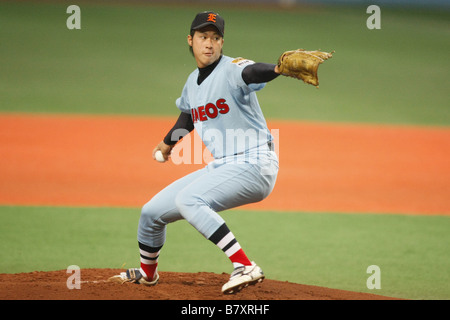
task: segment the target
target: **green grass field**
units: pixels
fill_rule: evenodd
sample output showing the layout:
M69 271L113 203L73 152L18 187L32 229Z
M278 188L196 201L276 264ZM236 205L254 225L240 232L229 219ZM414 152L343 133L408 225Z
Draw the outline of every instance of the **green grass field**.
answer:
M255 259L263 267L267 277L271 279L414 299L449 299L449 271L450 264L448 257L450 218L440 216L427 217L421 216L352 214L260 212L232 210L222 214L228 224L251 258ZM10 273L66 269L70 265L74 264L84 268L112 268L133 267L139 264L136 235L140 209L116 208L7 207L1 207L0 244L2 255L0 262L0 272ZM226 256L211 243L205 239L185 221L180 221L168 226L167 240L160 257L160 269L164 271L193 272L203 271L229 273L231 267ZM370 274L365 272L370 265L379 265L381 272L381 290L367 290L366 281Z
M335 50L335 56L319 68L320 90L286 77L270 83L258 95L266 118L339 122L385 123L405 125L450 126L450 108L448 94L450 12L382 8L382 30L367 30L365 7L311 7L289 11L279 10L217 7L226 20L225 54L274 63L283 51L297 48ZM195 65L185 42L194 13L210 8L195 6L100 5L81 2L82 30L67 30L67 3L0 2L0 112L178 115L174 102ZM255 212L237 210L224 213L224 218L250 256L263 266L268 278L307 284L414 299L450 299L450 263L450 217L444 216L372 215L368 214ZM140 203L134 208L0 207L0 273L9 273L64 269L73 264L86 268L115 268L136 266L138 262L136 234ZM160 270L194 272L199 271L230 272L226 257L184 221L169 225L168 241L161 254ZM366 287L367 267L374 264L381 268L381 289L374 292Z

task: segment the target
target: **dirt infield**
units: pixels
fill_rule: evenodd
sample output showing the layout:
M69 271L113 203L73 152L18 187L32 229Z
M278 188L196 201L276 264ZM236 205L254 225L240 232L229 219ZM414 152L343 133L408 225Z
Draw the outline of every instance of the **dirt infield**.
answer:
M82 269L80 276L80 289L67 289L67 279L71 276L65 270L46 272L39 272L12 274L0 274L0 300L390 300L394 298L365 293L361 293L278 281L266 279L261 283L244 289L239 293L231 295L223 295L220 290L221 286L228 280L229 275L202 272L198 273L187 273L161 272L159 284L153 287L149 287L127 283L123 284L108 282L107 279L122 270L116 269Z
M431 128L345 124L329 124L275 121L269 121L269 129L279 129L279 149L280 169L275 188L271 195L262 202L242 207L248 209L284 211L424 214L450 214L450 130L443 128ZM171 162L161 164L151 159L152 150L162 139L176 119L168 118L102 116L0 114L0 204L19 205L108 206L140 207L165 186L180 177L205 165L201 164L176 165Z

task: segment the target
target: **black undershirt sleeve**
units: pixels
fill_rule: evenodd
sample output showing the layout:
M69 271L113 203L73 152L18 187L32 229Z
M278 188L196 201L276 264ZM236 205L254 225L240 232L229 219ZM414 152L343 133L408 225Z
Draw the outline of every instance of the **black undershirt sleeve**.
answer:
M275 64L261 63L254 63L244 68L242 72L242 77L244 81L247 85L253 83L263 83L268 82L276 78L276 77L280 75L274 72Z
M173 127L167 134L164 139L163 142L168 145L174 145L182 138L188 133L192 131L194 128L194 126L191 115L187 113L181 112L181 113L177 121ZM185 130L180 130L179 134L173 137L173 133L178 129L183 129Z

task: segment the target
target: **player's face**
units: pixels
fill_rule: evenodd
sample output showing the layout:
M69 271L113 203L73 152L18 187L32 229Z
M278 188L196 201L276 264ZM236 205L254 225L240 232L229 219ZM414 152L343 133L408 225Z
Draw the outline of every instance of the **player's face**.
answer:
M198 68L203 68L208 66L213 63L219 58L221 54L224 41L222 37L218 33L215 27L210 26L195 32L193 36L189 35L188 38L188 43L193 49L194 56L196 60Z

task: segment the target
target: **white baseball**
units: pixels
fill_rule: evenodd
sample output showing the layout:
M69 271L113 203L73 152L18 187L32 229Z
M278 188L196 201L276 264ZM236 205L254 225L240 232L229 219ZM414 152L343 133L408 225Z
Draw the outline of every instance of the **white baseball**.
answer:
M161 150L157 150L155 153L155 157L158 162L162 162L162 163L166 161L163 156Z

